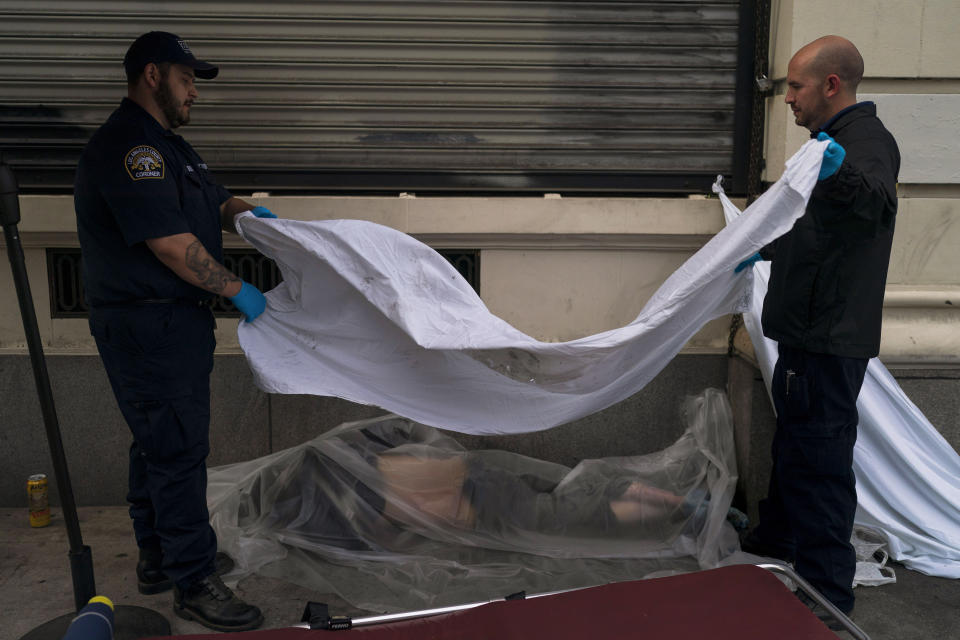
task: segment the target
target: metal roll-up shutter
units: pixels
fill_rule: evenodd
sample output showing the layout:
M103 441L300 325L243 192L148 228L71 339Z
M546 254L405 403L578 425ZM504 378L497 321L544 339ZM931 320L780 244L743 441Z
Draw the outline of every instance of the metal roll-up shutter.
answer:
M69 190L77 157L87 138L117 104L126 90L120 61L133 38L148 30L168 30L182 36L198 56L222 66L218 79L199 82L200 98L183 133L229 188L311 193L336 191L583 192L703 192L717 174L737 174L735 149L748 135L735 113L751 107L749 89L738 88L737 61L753 64L753 50L745 52L741 15L749 15L736 0L647 2L427 1L352 0L336 2L258 1L6 0L0 2L0 148L26 191Z

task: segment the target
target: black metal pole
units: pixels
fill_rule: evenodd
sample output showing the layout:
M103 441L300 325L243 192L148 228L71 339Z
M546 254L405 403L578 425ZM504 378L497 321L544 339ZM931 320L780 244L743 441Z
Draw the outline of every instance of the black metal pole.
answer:
M9 167L0 161L0 222L3 228L37 389L54 468L54 474L70 544L69 555L76 612L82 610L96 593L91 548L83 544L75 502L41 341L17 225L20 221L18 188L15 177ZM161 614L143 607L120 605L115 607L114 640L133 640L137 638L170 635L170 624ZM60 640L77 614L71 613L54 618L28 632L20 640Z
M21 243L17 226L20 220L18 189L14 175L7 165L0 163L0 215L27 342L33 371L53 464L54 472L70 546L69 555L73 582L76 611L81 610L96 593L91 548L83 544L76 507L48 374L46 366Z
M55 478L70 544L69 555L76 612L82 610L96 593L91 548L83 544L74 497L37 323L22 247L17 226L20 221L18 187L14 174L7 165L0 161L0 222L3 228L37 389L53 463ZM133 640L144 637L165 636L170 634L170 623L158 612L139 606L119 605L114 608L115 618L113 629L113 640ZM31 630L20 640L60 640L76 615L72 613L57 617Z

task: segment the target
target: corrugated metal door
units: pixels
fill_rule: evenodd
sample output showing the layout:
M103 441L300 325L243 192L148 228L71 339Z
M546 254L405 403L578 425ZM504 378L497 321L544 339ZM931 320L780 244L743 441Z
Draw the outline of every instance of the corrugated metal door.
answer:
M0 147L26 191L69 189L80 148L126 92L120 61L133 37L154 28L182 35L199 57L222 65L218 79L200 82L200 99L184 133L226 184L237 190L360 191L364 190L626 192L703 191L717 173L731 174L734 164L735 123L740 4L735 0L648 2L352 1L324 2L65 0L0 1Z

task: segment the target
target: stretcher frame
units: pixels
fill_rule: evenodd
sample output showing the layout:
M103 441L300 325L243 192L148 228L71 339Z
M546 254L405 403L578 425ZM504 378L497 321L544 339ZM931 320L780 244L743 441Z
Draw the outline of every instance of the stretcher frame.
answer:
M801 590L829 613L832 618L841 624L850 635L857 640L870 640L869 636L845 614L841 611L804 579L789 565L777 563L760 563L755 566L766 569L776 574L784 576L795 582L798 590Z
M346 616L328 616L326 605L319 603L308 603L301 623L293 628L340 630L416 619L462 611L505 600L539 598L578 590L577 588L528 595L522 592L496 599L413 611L350 618ZM821 594L788 565L776 563L759 563L754 565L790 580L796 584L796 588L804 593L820 606L856 640L871 640L862 629Z

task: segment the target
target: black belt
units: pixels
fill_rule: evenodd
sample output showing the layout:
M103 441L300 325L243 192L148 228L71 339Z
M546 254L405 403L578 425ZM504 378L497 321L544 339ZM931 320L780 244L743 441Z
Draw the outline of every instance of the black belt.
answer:
M212 298L201 299L185 298L166 298L162 299L142 299L93 305L96 308L118 308L141 307L170 304L177 304L192 307L201 307L212 308L214 301Z

